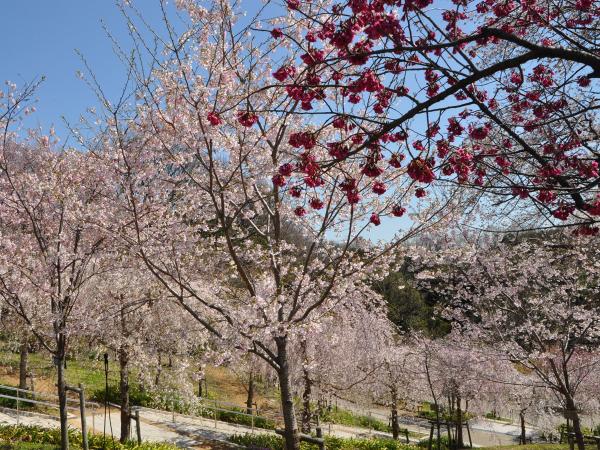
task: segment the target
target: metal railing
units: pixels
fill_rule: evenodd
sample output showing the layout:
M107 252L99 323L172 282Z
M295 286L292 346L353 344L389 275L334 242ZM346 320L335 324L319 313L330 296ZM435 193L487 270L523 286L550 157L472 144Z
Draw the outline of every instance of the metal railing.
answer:
M238 404L211 399L204 398L193 403L185 402L182 400L171 400L169 407L170 411L147 408L142 409L161 413L170 412L172 416L172 422L176 422L176 416L193 419L197 419L202 418L213 421L215 429L218 429L219 422L225 423L232 426L250 429L251 433L254 433L255 429L273 431L276 425L282 421L281 416L275 415L268 415L264 412L260 414L257 407L251 408L251 413L245 412L248 408L239 406ZM249 418L249 423L238 423L219 419L218 412L222 412L236 416L245 417ZM273 428L265 428L257 426L257 422L266 421L273 421ZM175 410L178 405L180 411L188 409L191 414L186 414ZM233 409L224 408L220 406L230 406L244 411ZM205 411L210 411L213 413L209 416L205 415Z
M12 400L16 401L16 409L5 407L7 409L12 409L16 410L17 416L16 420L18 426L21 421L21 414L25 412L21 410L21 403L36 405L40 405L47 408L59 410L60 407L57 401L59 399L58 395L48 393L44 393L18 388L12 386L0 385L0 398ZM99 403L86 401L82 385L80 383L79 387L74 387L66 386L67 392L75 392L79 398L71 398L67 396L67 411L79 411L82 425L83 443L85 450L87 446L86 408L90 407L93 410L91 414L92 418L93 428L95 428L95 420L96 410L100 407ZM16 395L7 395L5 391L14 392ZM70 406L69 403L77 402L77 406ZM39 415L39 411L28 411L28 413L34 412Z

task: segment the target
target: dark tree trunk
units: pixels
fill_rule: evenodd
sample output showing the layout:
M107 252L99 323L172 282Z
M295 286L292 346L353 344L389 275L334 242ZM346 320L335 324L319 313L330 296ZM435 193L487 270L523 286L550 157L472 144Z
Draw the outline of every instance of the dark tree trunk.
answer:
M301 427L303 433L309 434L311 431L311 400L312 382L308 369L304 368L303 370L304 388L302 399L303 401L302 420Z
M29 353L28 348L28 344L27 340L23 340L25 341L20 345L20 351L19 374L19 389L27 389L28 360L28 355Z
M464 448L463 431L463 425L462 427L463 417L461 405L461 399L460 395L457 395L456 400L456 448Z
M157 371L155 377L155 386L158 386L160 382L160 378L162 370L162 362L161 353L158 353L158 360Z
M300 450L300 442L291 387L289 365L288 367L287 341L287 337L278 337L275 339L277 347L278 378L281 396L281 403L284 421L285 431L284 429L285 446L286 450Z
M255 392L254 375L252 370L251 369L249 376L246 404L246 413L249 414L253 414L254 392Z
M452 423L452 417L455 417L454 398L452 394L448 394L447 398L448 410L448 416L446 422L447 433L448 433L449 448L454 449L456 448L455 443L456 443L455 434L455 427Z
M429 356L426 352L424 361L426 376L432 397L435 410L437 434L437 440L436 449L440 450L441 430L441 422L440 418L439 405L433 384L431 380L431 376L429 366Z
M578 412L576 407L574 401L571 396L567 396L566 401L567 410L572 422L572 429L575 436L575 442L577 446L578 450L585 450L584 438L583 433L581 429L581 424Z
M120 442L123 443L129 440L131 428L131 411L129 393L129 376L128 355L126 349L120 348L118 353L120 376L119 390L120 396L121 417L120 418L121 425L120 432Z
M395 385L391 389L391 421L392 435L394 440L399 439L399 431L400 433L398 418L398 413L397 406L398 400L397 389Z
M519 411L520 423L521 432L520 437L520 444L525 445L526 443L526 437L525 416L525 410L523 409Z
M55 355L55 362L57 365L57 390L59 401L60 428L61 430L61 450L69 450L68 429L67 398L66 382L65 375L65 352L66 346L65 337L60 333L57 340L57 352Z

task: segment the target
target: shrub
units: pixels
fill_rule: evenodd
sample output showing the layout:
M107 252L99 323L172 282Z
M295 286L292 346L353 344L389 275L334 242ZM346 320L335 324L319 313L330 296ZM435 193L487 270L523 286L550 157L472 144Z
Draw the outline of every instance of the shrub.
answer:
M415 447L396 441L389 439L353 439L325 436L325 445L328 450L414 450ZM270 449L275 450L284 450L284 441L280 436L268 434L246 434L231 436L229 440L234 443L241 445L249 449L260 450ZM301 442L301 450L318 450L318 445Z
M10 425L5 426L0 426L0 440L11 444L20 443L30 443L52 445L60 446L60 430L56 428L49 429L36 426ZM95 435L89 434L88 438L89 448L93 450L98 449L108 448L116 450L175 450L178 448L169 444L160 443L144 442L138 445L137 442L132 441L122 444L117 441L113 441L110 437L105 438L101 435ZM82 448L82 433L74 429L69 429L69 442L75 448Z
M357 415L349 411L343 409L339 409L325 410L320 417L323 422L327 422L345 425L374 429L375 431L388 432L392 431L388 424L371 416Z
M246 413L245 409L233 407L230 411L215 411L212 409L203 408L196 411L197 415L214 419L215 412L217 415L217 420L237 424L239 425L252 426L252 418L248 415L235 414L235 412ZM255 416L253 420L254 426L258 428L269 429L275 429L276 424L273 420L262 417Z
M154 405L154 397L147 391L142 390L138 384L131 384L129 391L130 405L150 407ZM90 398L92 400L103 404L107 395L109 403L120 404L120 394L119 387L114 385L109 385L108 389L105 393L105 388L95 390L92 394Z
M448 450L450 449L448 437L446 436L440 436L439 443L440 441L440 450ZM428 448L429 446L429 439L425 439L418 442L417 446L420 448ZM436 438L432 440L431 448L434 450L437 450L437 445L438 441L437 438Z

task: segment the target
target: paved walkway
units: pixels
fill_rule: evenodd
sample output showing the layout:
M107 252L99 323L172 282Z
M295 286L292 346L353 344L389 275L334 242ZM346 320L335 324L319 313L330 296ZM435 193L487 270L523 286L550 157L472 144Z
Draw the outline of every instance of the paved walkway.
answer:
M483 418L477 418L469 422L471 437L474 446L481 447L508 445L512 445L518 442L518 437L520 434L520 429L517 425L507 424L503 422L496 421ZM339 406L362 415L369 415L382 421L387 423L390 414L389 410L382 407L363 408L351 402L338 399ZM404 416L400 416L401 427L406 428L410 431L421 433L428 437L430 432L430 426L426 420L413 417ZM527 436L530 437L537 432L529 426L527 428ZM466 428L464 430L464 441L468 443L468 434ZM444 433L444 429L440 432Z
M0 425L14 425L19 424L31 426L35 425L47 428L58 427L59 423L57 419L51 416L29 413L19 413L15 410L11 410L6 408L0 408Z
M230 435L252 433L274 433L271 431L198 417L193 417L145 408L140 408L140 415L142 440L168 442L182 448L197 448L208 442L216 442L226 443ZM484 419L478 419L470 422L471 437L475 446L509 445L514 443L520 432L519 426ZM105 425L104 410L88 411L87 419L88 429L96 433L103 433L106 425L106 435L118 436L120 431L120 414L118 409L111 407ZM30 413L17 415L16 411L0 410L0 423L13 424L19 423L47 427L58 427L58 420L50 416ZM374 432L367 429L334 424L323 424L323 434L346 438L375 436L382 437L391 437L390 433ZM407 430L422 433L428 437L429 428L404 417L407 423L401 423ZM69 421L72 426L80 428L80 420L76 415ZM131 423L132 438L135 438L135 422ZM464 439L468 440L466 429ZM412 443L417 439L411 438Z

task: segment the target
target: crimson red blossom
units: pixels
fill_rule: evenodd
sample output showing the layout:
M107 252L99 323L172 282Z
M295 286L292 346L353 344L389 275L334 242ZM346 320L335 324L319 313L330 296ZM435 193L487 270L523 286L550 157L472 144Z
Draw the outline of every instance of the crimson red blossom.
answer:
M258 117L254 114L250 112L240 112L242 111L238 112L238 122L245 127L252 127L258 121Z
M401 217L405 214L406 210L405 208L399 205L395 205L392 209L392 215L394 215L396 217Z
M282 66L276 71L272 74L274 78L281 82L285 81L287 78L292 77L296 74L296 68L292 66Z
M369 222L377 226L381 224L381 220L378 214L374 213L370 216Z
M407 172L410 177L415 180L424 183L430 183L436 178L432 170L432 165L430 161L426 161L421 158L416 158L410 162L407 168Z
M216 126L217 126L223 123L222 119L220 117L217 113L213 112L211 112L207 114L207 119L211 125Z
M301 42L290 41L299 75L285 91L307 111L333 130L323 141L333 159L316 159L315 164L330 167L335 164L345 171L350 164L360 164L362 174L370 178L386 177L403 170L399 155L408 157L406 175L422 184L456 182L513 203L532 204L548 218L583 223L595 219L590 208L598 191L599 138L592 130L596 129L597 80L600 76L600 43L593 24L600 18L600 8L595 0L580 0L566 4L554 0L544 3L497 0L473 1L408 0L402 2L387 0L335 0L317 11L310 1L293 0L287 3ZM401 132L413 148L402 147L399 140L389 139ZM282 81L289 77L284 67L275 72ZM386 166L378 162L384 157L390 162Z

